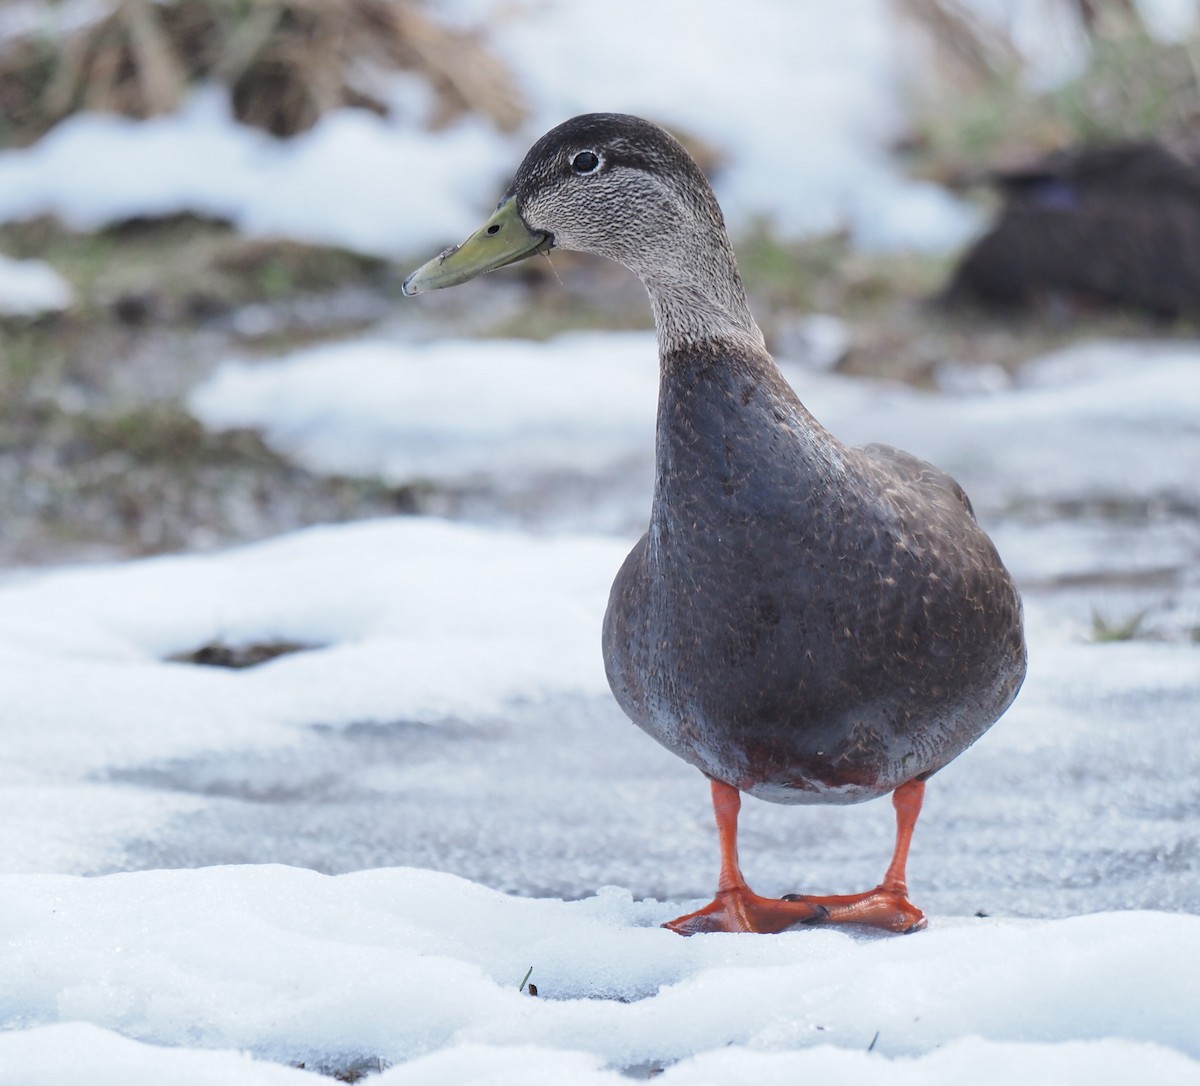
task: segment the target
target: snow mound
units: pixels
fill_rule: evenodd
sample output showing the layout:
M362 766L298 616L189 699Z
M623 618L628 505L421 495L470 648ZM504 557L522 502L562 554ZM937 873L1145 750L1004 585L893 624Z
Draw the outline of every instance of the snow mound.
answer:
M219 750L277 752L296 747L315 725L335 728L401 721L435 724L450 718L483 720L515 700L598 696L608 691L597 644L609 584L626 548L613 540L539 539L409 518L318 529L217 555L176 557L45 574L0 585L0 732L6 751L0 797L0 867L11 871L50 865L76 871L119 849L122 834L146 833L171 814L196 808L196 798L154 790L138 795L102 779L118 768ZM234 645L279 640L313 646L251 670L233 671L167 662L163 658L216 642Z
M68 701L82 696L79 684L95 684L96 712L105 713L106 697L156 674L168 685L189 679L207 697L228 697L222 713L205 704L184 727L144 737L160 757L194 748L220 735L254 734L254 719L345 722L486 712L512 697L543 692L602 692L607 688L594 643L611 579L627 548L612 540L530 538L421 518L317 528L221 554L161 558L111 567L86 567L0 586L0 653L13 665L4 670L4 700L17 714L45 705L48 692ZM162 665L162 658L215 641L237 644L278 639L311 644L313 649L246 672ZM116 698L112 722L141 720L150 729L158 706L148 704L144 712ZM103 734L73 746L72 756L85 766L92 755L108 756ZM76 682L55 684L45 681L54 669L73 668ZM340 688L328 688L336 673Z
M454 479L481 473L532 472L550 465L593 472L649 449L653 432L658 381L656 340L650 333L574 334L564 335L549 342L448 340L419 346L367 340L321 345L266 362L227 361L188 398L191 411L210 428L259 427L274 445L317 470L356 474L379 474L398 482L421 478Z
M439 244L464 229L472 208L486 205L504 174L495 165L480 170L478 162L501 163L504 142L479 122L464 122L432 138L421 131L398 127L365 111L342 110L327 115L312 131L285 142L233 122L225 93L209 87L196 93L180 113L140 121L104 114L81 113L68 118L30 149L0 151L0 220L18 220L52 213L76 229L90 230L129 218L191 212L231 222L252 234L286 236L389 256ZM395 186L398 176L423 195L419 202L399 198Z
M73 292L69 284L43 260L15 260L0 253L0 316L30 317L66 309L73 303Z
M9 937L0 954L0 1006L19 1009L19 1030L0 1035L0 1067L59 1060L62 1041L89 1039L115 1067L166 1056L60 1023L87 1023L145 1044L174 1046L177 1067L245 1073L246 1082L271 1081L262 1067L194 1051L234 1049L280 1063L337 1069L376 1059L386 1065L415 1061L378 1081L418 1082L455 1070L454 1081L484 1081L495 1060L514 1074L526 1063L546 1081L580 1070L615 1084L615 1071L675 1064L668 1082L707 1083L718 1069L736 1066L735 1081L839 1066L860 1079L874 1069L896 1081L960 1081L965 1066L987 1054L994 1082L1046 1060L1075 1079L1089 1070L1114 1083L1136 1056L1155 1080L1200 1075L1200 1044L1193 1025L1200 981L1175 963L1200 953L1200 917L1148 913L1099 914L1049 922L935 920L928 932L909 938L876 938L816 929L776 937L716 936L683 939L658 927L679 905L636 901L615 888L575 903L507 897L449 875L412 869L376 870L331 878L292 868L267 866L133 873L86 879L57 876L0 877L0 921ZM530 965L538 998L518 990Z
M555 466L589 472L652 456L657 378L656 347L650 333L574 333L543 343L520 341L449 341L428 345L354 342L309 348L266 362L229 361L191 395L190 407L205 424L216 428L247 426L263 429L268 441L317 470L384 475L399 482L418 478L455 479L474 472L497 477ZM1030 364L1021 382L988 395L941 396L890 383L843 377L782 363L804 402L829 429L851 444L884 441L923 456L956 476L982 509L999 509L1020 501L1078 499L1143 501L1149 495L1190 498L1196 483L1195 449L1200 441L1200 349L1193 344L1100 342L1079 345Z

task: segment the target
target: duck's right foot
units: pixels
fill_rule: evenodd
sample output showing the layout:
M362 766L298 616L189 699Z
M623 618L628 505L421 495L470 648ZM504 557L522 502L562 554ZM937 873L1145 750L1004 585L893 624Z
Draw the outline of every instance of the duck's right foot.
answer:
M802 900L796 901L781 899L764 898L743 887L719 891L710 904L701 909L661 925L683 935L711 932L737 932L778 933L793 927L821 923L828 918L828 909L819 903Z

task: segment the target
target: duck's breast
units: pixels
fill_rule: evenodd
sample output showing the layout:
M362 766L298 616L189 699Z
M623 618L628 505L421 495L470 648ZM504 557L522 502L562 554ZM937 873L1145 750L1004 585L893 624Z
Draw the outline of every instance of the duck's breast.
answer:
M665 389L660 406L657 485L650 530L628 557L613 586L604 632L605 659L614 695L634 722L701 770L762 797L789 802L851 802L872 797L941 767L984 732L1015 696L1025 669L1019 599L989 540L976 524L957 486L940 472L902 454L844 448L818 426L778 377L710 366Z

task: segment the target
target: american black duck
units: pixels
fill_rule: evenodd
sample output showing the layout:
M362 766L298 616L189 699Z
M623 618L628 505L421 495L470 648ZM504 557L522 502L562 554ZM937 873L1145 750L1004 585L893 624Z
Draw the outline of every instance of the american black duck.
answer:
M855 922L899 932L924 927L924 915L907 900L906 859L926 780L981 736L1012 702L1025 674L1020 597L962 490L948 475L913 456L885 446L847 447L825 430L805 408L775 365L749 309L719 206L703 174L676 140L652 123L626 115L590 113L559 125L533 145L496 212L469 240L431 260L405 280L406 295L453 285L552 247L596 253L630 267L648 288L657 327L660 368L655 487L649 527L616 576L604 624L603 649L612 693L635 724L709 777L721 846L720 878L714 902L667 925L682 934L719 930L774 932L802 923ZM739 868L735 838L741 792L782 803L855 803L892 793L898 822L896 848L883 882L864 894L766 899L749 890Z

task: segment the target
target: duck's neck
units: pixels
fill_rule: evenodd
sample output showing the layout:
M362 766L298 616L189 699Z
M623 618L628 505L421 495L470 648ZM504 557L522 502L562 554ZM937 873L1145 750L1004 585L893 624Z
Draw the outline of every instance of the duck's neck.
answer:
M708 343L734 343L748 353L766 353L764 338L741 295L738 282L739 293L723 297L714 297L709 289L670 285L651 293L660 357Z
M724 341L741 344L749 351L765 353L764 339L750 311L744 287L725 230L721 228L681 232L671 239L672 259L656 262L638 271L650 295L657 333L660 357L701 344Z

